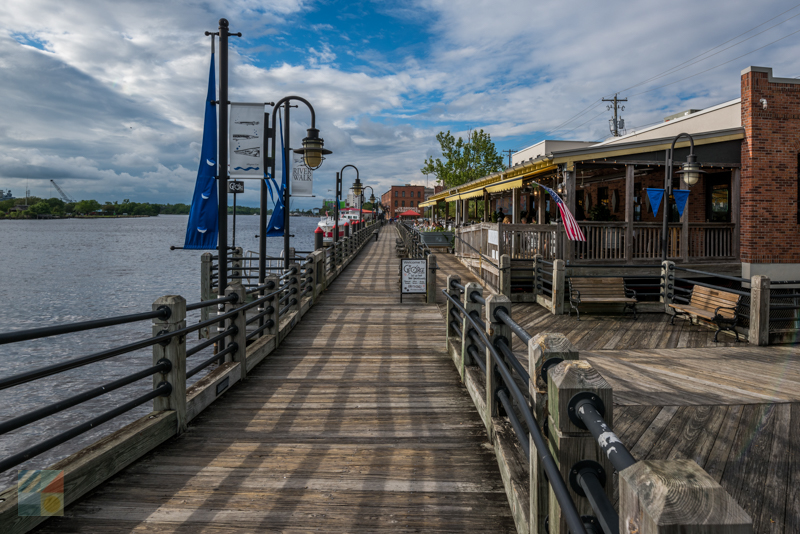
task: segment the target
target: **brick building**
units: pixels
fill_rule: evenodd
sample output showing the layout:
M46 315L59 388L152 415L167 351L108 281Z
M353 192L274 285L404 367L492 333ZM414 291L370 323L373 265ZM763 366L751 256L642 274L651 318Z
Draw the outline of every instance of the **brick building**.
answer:
M740 271L743 278L762 273L773 279L796 280L800 275L800 79L773 77L771 68L750 67L741 72L741 97L703 110L689 110L666 117L662 123L598 143L574 143L570 146L558 141L543 141L514 154L511 168L432 196L426 205L444 201L455 205L449 210L460 224L474 218L469 202L483 201L489 214L500 208L516 223L552 224L559 218L556 205L538 184L556 189L587 235L587 243L569 242L557 254L573 262L650 263L662 257L662 224L666 212L668 219L668 258L680 264L715 264L726 273ZM673 146L672 189L690 190L684 214L680 217L673 198L665 200L654 215L646 189L664 189L667 152ZM678 174L691 149L705 174L691 187Z
M418 205L425 201L425 187L407 184L402 186L392 186L389 191L381 195L381 202L387 209L388 217L393 218L398 214L410 210L422 213Z

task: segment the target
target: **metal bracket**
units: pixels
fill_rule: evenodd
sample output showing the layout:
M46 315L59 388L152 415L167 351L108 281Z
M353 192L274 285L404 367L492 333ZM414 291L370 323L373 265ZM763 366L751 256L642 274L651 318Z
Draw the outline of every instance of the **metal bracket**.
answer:
M579 428L586 429L585 425L578 415L578 410L579 404L586 402L590 402L601 416L605 417L605 407L601 398L594 393L586 391L575 394L570 400L568 404L568 415L571 421Z
M592 460L581 460L573 465L569 473L569 481L571 489L577 494L583 497L586 496L578 481L578 476L585 471L591 471L598 479L601 485L605 488L606 480L606 473L602 466L598 463Z
M163 358L159 360L158 360L156 364L157 365L167 364L167 368L164 370L160 372L162 373L168 373L171 371L172 367L172 363L169 359Z
M543 362L542 367L540 373L540 377L545 384L547 384L547 374L550 368L564 361L562 358L554 357L548 359Z
M172 339L173 338L165 338L157 343L163 347L167 346L171 343ZM170 333L170 331L165 329L160 331L156 334L156 337L159 337L164 336Z
M162 320L168 320L171 316L171 309L169 306L163 305L158 307L156 311L165 311L165 316Z

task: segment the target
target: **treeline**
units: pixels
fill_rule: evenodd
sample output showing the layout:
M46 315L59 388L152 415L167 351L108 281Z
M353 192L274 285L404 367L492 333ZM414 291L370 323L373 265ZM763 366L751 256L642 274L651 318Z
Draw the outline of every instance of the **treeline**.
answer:
M57 198L44 199L37 197L28 197L27 201L23 198L0 201L0 218L35 218L40 215L49 215L57 217L76 216L112 217L121 216L156 216L160 214L175 215L189 215L191 206L183 203L171 204L161 204L132 202L128 200L101 203L95 200L84 200L73 203L69 203ZM236 206L236 213L240 215L252 215L260 213L260 209L243 206ZM233 214L233 206L228 206L228 213ZM267 210L270 215L273 210Z

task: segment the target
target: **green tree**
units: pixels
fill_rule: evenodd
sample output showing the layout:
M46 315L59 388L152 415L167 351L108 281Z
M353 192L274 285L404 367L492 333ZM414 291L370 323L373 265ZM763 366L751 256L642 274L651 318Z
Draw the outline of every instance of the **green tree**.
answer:
M100 204L95 200L82 200L76 204L75 209L76 212L82 214L88 214L97 211L101 208Z
M47 199L46 201L49 205L54 213L59 210L63 211L65 205L64 201L58 198L52 197L54 198Z
M480 178L503 169L503 162L502 155L498 154L489 134L480 129L472 132L465 142L460 136L457 140L449 131L437 134L436 138L440 145L443 159L430 157L426 161L420 172L427 175L432 174L436 177L436 181L448 188L457 186Z
M28 212L34 215L51 214L51 207L47 201L41 201L29 207Z

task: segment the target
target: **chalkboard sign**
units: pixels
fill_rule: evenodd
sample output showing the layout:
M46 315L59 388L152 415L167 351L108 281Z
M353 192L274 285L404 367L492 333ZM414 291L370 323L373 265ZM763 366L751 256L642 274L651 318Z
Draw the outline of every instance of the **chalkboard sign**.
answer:
M403 294L426 294L427 290L427 263L425 259L401 259L401 303Z

